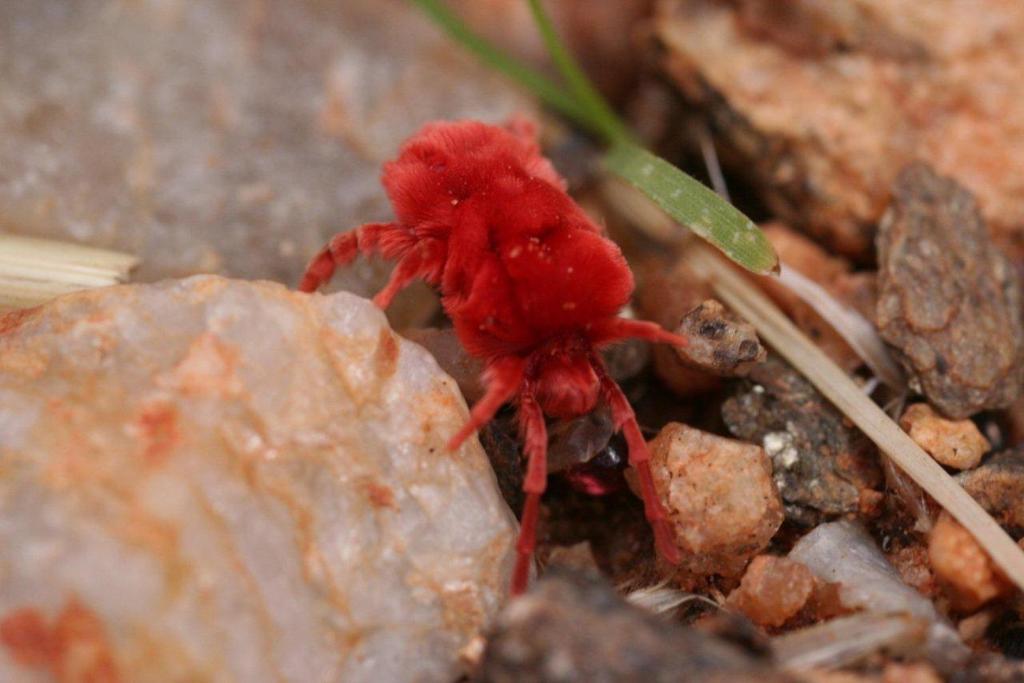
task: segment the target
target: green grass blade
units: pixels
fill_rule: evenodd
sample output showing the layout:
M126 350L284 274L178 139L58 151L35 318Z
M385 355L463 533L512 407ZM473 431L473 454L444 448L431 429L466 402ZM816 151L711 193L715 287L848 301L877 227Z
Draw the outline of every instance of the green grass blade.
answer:
M755 273L767 274L778 271L778 259L771 244L761 230L743 214L704 185L661 158L639 147L629 144L618 144L612 148L604 160L607 169L645 193L673 218L713 245L738 264Z
M601 132L609 143L627 142L633 139L628 129L607 102L595 88L558 35L553 23L543 7L541 0L527 0L536 24L552 60L575 98L587 112L591 120L601 128Z
M546 104L587 130L609 141L613 148L604 161L609 170L634 185L650 197L677 221L689 227L740 265L756 273L777 272L778 262L773 249L761 231L740 212L703 185L666 161L631 143L632 136L625 125L595 89L560 40L539 0L528 0L536 22L553 60L568 84L564 87L506 54L467 27L441 0L410 0L420 7L457 42L478 56L482 61L517 81Z
M485 63L519 83L546 104L596 134L605 135L600 124L593 120L575 98L566 92L565 88L498 49L487 40L474 32L467 26L440 0L410 0L421 7L428 16L457 42L473 53Z

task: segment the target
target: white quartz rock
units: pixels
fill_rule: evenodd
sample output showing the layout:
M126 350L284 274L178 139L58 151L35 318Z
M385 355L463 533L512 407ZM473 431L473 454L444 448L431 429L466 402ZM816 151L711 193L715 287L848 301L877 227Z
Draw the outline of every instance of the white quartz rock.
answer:
M891 565L862 526L845 520L820 525L799 540L790 552L789 557L805 565L821 580L840 583L840 599L846 607L877 614L907 614L931 623L928 629L926 648L931 657L959 661L968 654L966 647L954 629L939 615L931 601L903 582L895 568Z
M516 525L499 492L485 456L475 438L451 454L444 444L468 415L455 384L423 349L394 335L377 307L349 293L306 296L275 285L204 276L152 285L123 286L70 295L39 309L0 318L0 681L36 681L87 671L113 671L118 677L87 680L140 682L177 680L294 682L451 680L458 674L458 652L485 626L505 597Z

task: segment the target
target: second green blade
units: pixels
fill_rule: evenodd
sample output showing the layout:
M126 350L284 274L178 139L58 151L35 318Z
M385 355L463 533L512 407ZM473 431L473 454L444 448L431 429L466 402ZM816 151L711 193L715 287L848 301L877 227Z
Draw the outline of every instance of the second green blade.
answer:
M757 274L766 274L778 271L778 259L772 246L762 231L742 213L701 183L661 158L637 146L619 143L605 156L605 164L608 169L646 194L674 219L716 247L741 266Z

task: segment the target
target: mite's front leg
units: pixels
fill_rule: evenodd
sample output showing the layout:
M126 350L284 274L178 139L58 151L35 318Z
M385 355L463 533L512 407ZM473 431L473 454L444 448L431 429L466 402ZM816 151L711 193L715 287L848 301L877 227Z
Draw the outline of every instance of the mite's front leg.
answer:
M376 250L384 257L392 259L402 256L415 241L406 228L393 223L373 223L366 224L348 232L336 234L321 251L314 256L307 267L298 287L299 291L314 292L329 281L337 268L349 265L360 253L368 254Z

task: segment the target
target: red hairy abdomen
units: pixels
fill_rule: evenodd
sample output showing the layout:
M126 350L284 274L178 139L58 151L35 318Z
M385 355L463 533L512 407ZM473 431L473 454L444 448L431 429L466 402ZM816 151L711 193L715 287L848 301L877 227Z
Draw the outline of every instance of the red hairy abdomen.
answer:
M526 353L549 340L568 334L585 334L589 324L615 316L632 294L633 277L620 251L564 192L564 182L541 155L535 142L503 129L476 123L428 127L405 147L397 160L385 166L384 181L400 221L422 236L447 239L447 254L440 284L443 304L468 352L484 358Z

